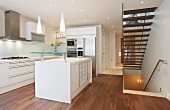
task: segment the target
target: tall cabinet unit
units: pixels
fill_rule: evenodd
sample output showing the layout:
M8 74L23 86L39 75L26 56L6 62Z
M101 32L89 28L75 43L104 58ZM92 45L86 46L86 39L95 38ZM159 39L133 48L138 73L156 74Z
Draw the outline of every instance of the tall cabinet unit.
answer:
M97 56L96 49L96 40L98 39L97 34L97 27L95 26L87 26L85 27L81 27L67 28L66 31L66 37L67 39L71 39L76 38L77 40L77 57L84 57L91 58L92 60L92 64L93 64L92 66L93 76L97 76L96 63L96 54Z

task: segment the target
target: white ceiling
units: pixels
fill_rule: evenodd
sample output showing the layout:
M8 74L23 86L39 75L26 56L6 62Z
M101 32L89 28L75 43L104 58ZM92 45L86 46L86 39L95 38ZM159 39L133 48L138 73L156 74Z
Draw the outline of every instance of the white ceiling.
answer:
M66 24L66 27L75 26L86 25L97 24L101 24L108 32L112 32L116 31L118 35L120 35L122 28L121 30L122 25L121 21L122 17L122 2L124 2L124 10L135 9L152 7L159 6L162 2L164 0L40 0L40 9L38 8L39 4L39 0L0 0L0 8L4 9L5 10L13 10L20 13L25 16L33 19L36 20L39 13L40 13L41 17L42 20L47 23L57 28L59 27L60 18L60 14L63 10ZM140 1L144 1L143 5ZM48 6L51 4L53 6ZM80 10L84 10L83 12ZM110 19L107 18L109 17ZM88 21L83 21L86 20ZM52 21L53 23L50 22Z

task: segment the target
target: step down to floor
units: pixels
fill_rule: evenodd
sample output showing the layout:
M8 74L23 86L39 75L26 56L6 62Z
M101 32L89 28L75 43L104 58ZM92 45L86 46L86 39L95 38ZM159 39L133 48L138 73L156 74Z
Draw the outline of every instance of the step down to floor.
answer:
M151 30L151 28L147 29L139 29L127 30L122 31L125 33L129 33L140 32L146 32Z
M129 27L133 27L146 26L150 26L154 23L153 22L147 22L149 23L144 23L132 24L128 24L122 26L125 28Z
M124 18L123 17L123 21L133 21L144 20L153 19L154 17L154 15L147 15L149 16L144 16L136 17Z
M141 37L148 37L149 35L150 34L145 34L143 35L130 35L124 36L124 38L128 38Z
M124 11L124 15L133 14L146 13L150 12L154 12L157 8L158 7L154 7L150 8L140 9L134 10L130 10Z
M140 40L124 40L124 42L147 42L149 40L147 39L144 39Z
M148 44L126 44L123 46L146 46Z
M129 63L124 63L122 64L126 66L127 65L131 65L135 66L133 65L140 66L142 65L140 64L136 64L132 63L134 64L131 63L127 64Z

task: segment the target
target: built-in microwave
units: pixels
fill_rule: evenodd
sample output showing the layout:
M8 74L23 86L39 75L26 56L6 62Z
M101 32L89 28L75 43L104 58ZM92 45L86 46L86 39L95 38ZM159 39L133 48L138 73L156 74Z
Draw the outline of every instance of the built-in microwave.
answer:
M70 47L77 47L77 39L67 39L67 46Z

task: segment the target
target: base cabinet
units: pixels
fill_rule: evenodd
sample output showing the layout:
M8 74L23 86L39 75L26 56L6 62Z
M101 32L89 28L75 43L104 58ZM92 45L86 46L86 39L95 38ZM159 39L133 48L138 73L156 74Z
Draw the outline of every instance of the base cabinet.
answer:
M4 64L0 64L0 87L3 87L8 85L8 67L9 63L2 63Z

